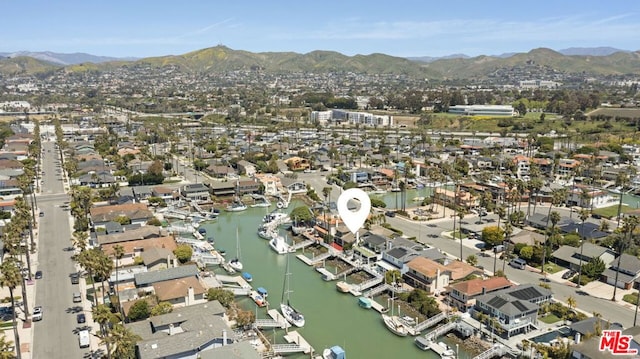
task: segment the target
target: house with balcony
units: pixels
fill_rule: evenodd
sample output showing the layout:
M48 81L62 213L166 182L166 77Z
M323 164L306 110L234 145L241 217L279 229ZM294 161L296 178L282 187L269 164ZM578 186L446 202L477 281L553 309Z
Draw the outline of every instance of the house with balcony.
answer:
M127 218L134 225L145 226L148 221L155 218L153 213L149 210L147 205L143 203L128 203L117 205L95 206L89 209L90 221L94 228L105 228L106 223L111 222L119 222L119 218Z
M202 183L193 183L191 184L187 184L180 187L180 192L181 196L187 200L192 201L192 200L199 201L210 201L210 196L209 187Z
M456 205L468 209L475 208L479 206L479 197L473 195L469 192L461 190L457 192L449 190L442 188L436 188L434 191L432 196L435 202L442 204L446 206L452 206Z
M476 302L473 308L472 314L476 319L480 313L496 319L499 327L495 332L504 337L509 338L513 335L527 332L531 329L538 328L537 318L539 306L552 300L552 291L533 284L525 284L482 295L476 297Z
M309 160L301 157L294 156L284 160L284 163L288 166L289 170L294 171L302 171L310 168L311 165Z
M281 194L282 184L280 178L271 174L256 174L255 176L260 182L264 187L264 195L271 196L276 196Z
M243 174L249 177L253 177L256 173L257 172L256 165L248 161L244 160L241 160L237 162L237 167L240 174Z
M464 278L471 274L482 275L482 270L459 261L453 261L446 259L438 261L421 256L415 255L406 265L407 269L403 276L406 283L416 288L423 289L434 294L438 294L446 290L450 283Z
M306 193L307 191L306 183L302 180L287 177L283 177L282 179L281 177L281 182L284 189L289 193L295 194L302 193Z
M505 277L496 276L487 279L477 278L453 284L451 284L447 290L448 294L448 300L450 305L456 308L461 312L467 312L471 310L475 304L477 296L483 295L511 287L514 284Z

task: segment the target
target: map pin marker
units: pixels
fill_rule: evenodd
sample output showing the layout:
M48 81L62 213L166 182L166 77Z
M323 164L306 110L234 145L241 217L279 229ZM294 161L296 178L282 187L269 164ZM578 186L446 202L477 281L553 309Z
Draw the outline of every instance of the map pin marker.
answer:
M337 207L339 215L349 230L354 234L362 227L370 212L371 206L371 202L367 193L360 189L352 188L342 192L337 201ZM355 199L359 201L361 207L357 210L353 211L348 208L348 200Z

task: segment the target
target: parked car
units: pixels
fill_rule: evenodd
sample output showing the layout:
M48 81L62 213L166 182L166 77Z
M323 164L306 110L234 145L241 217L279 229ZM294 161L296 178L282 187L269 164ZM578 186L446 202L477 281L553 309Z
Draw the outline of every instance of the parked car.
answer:
M41 321L43 317L43 310L42 306L37 306L33 308L32 320L35 321Z
M43 275L43 274L42 270L39 270L35 272L35 279L42 279Z
M73 294L73 303L80 303L82 300L81 293L77 292L76 292L74 293Z
M520 269L525 269L526 267L526 262L524 259L520 258L513 258L509 263L509 265L515 268Z
M567 271L562 275L562 279L569 279L576 275L578 273L574 270L571 270L571 269Z
M386 216L391 217L395 217L396 215L396 213L392 211L386 211L385 214Z
M77 322L79 324L81 324L86 322L86 317L84 313L77 314L77 318L76 316Z
M71 279L71 283L74 284L79 284L79 277L78 273L72 273L70 277Z

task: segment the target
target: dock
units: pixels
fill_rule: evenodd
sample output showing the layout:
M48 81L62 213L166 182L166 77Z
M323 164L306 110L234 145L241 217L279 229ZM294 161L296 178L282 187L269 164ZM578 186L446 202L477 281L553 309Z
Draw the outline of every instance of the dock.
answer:
M504 354L504 346L500 344L495 344L494 346L484 352L483 352L472 359L487 359Z
M247 296L252 292L252 288L246 280L240 276L236 276L216 275L216 279L223 284L223 288L227 290L232 291L234 295L239 296L243 295ZM236 285L228 285L233 282Z
M306 354L313 352L313 349L309 343L296 331L292 331L285 335L284 338L289 344L276 344L272 345L272 348L275 353L285 353L302 352Z
M291 326L281 314L275 309L270 309L267 313L272 319L256 319L255 324L256 328L278 328L285 329L291 327Z
M416 325L414 329L417 333L427 328L435 325L441 321L447 318L446 314L442 312Z
M290 251L294 252L298 250L299 249L305 248L316 243L316 240L314 239L308 239L310 240L303 241L296 244L290 246Z
M316 271L322 274L322 279L326 281L333 281L337 279L338 279L338 277L327 270L326 268L322 267L318 267L317 266Z

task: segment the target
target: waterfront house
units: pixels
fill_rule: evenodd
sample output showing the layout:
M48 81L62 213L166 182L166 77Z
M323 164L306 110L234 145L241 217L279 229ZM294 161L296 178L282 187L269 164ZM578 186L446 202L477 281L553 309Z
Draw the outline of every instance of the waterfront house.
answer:
M237 191L239 195L247 194L251 194L259 192L261 186L261 182L256 180L250 179L246 179L248 180L238 180L236 184L237 186Z
M170 302L174 307L179 306L187 306L202 303L206 301L205 294L207 290L205 288L196 277L191 276L164 281L156 282L152 284L155 294L160 302Z
M280 178L271 174L256 174L255 177L261 182L264 187L264 195L271 196L276 196L281 194L281 190L282 186Z
M306 183L302 180L286 177L282 177L281 182L283 186L286 190L289 193L293 194L306 193L307 191Z
M199 271L196 265L191 264L177 267L171 267L163 270L139 273L135 275L134 279L136 287L140 289L149 288L155 283L171 280L190 277L198 277Z
M407 263L418 254L411 248L400 246L398 247L389 248L382 252L382 260L377 262L378 270L384 273L385 272L391 270L399 270L402 275L408 270ZM389 247L388 243L386 247Z
M578 271L581 263L583 266L593 258L600 258L607 266L615 260L615 253L611 249L588 242L584 242L582 248L563 245L551 254L551 257L554 258L557 264Z
M620 259L620 265L618 268L618 259L614 259L610 264L610 266L600 275L600 280L611 285L615 285L620 288L627 289L631 289L640 276L640 259L636 256L623 253ZM617 283L616 280L616 271L617 275Z
M475 304L475 297L511 287L514 284L506 278L498 276L499 277L492 277L487 279L477 278L456 283L449 286L448 290L448 296L449 304L462 312L466 312L472 309Z
M617 329L622 330L623 328L617 323L612 323L604 319L596 317L591 317L575 322L570 325L571 332L574 339L577 333L582 337L595 335L599 330L608 329L616 330Z
M151 196L154 197L160 198L166 201L173 200L177 192L172 189L164 186L154 186L151 190Z
M469 192L464 191L460 191L456 192L442 188L436 188L433 193L432 198L438 203L443 203L447 206L451 206L456 205L468 209L474 208L479 206L479 197L473 195Z
M164 262L166 263L173 256L173 252L177 247L175 240L172 236L168 236L164 237L155 237L143 239L139 239L103 244L100 246L103 252L108 256L115 256L115 246L118 245L123 248L123 256L120 260L120 265L132 265L135 261L135 257L141 256L148 251L152 251L147 256L148 260L153 252L154 253L160 250L168 251L169 255L164 255ZM175 265L167 265L167 267L173 266Z
M178 266L178 262L173 252L174 249L165 246L161 247L154 246L150 248L146 248L140 253L140 257L147 268L147 271L163 270L164 269Z
M236 342L237 338L233 330L227 323L224 307L217 301L213 301L190 306L176 308L170 313L152 317L147 320L126 324L127 328L141 338L136 344L136 359L175 358L200 358L204 359L223 358L238 358L257 359L261 357L248 341Z
M199 201L210 201L210 196L209 187L202 183L193 183L191 184L187 184L180 187L180 192L181 196L187 200L192 201L192 200Z
M117 205L95 206L89 209L90 221L94 228L95 229L104 227L107 222L118 221L119 218L124 217L131 221L131 224L138 224L143 226L154 217L153 213L149 210L147 205L142 203L129 203L125 204Z
M415 256L406 264L407 270L403 277L408 284L414 287L423 289L435 294L441 293L448 287L451 282L463 279L472 274L478 275L482 275L482 270L459 261L453 261L446 259L439 261L434 260L421 256Z
M212 181L210 184L210 188L212 195L218 197L231 196L235 194L237 189L236 182L234 181Z
M473 308L473 316L477 318L479 313L483 313L487 315L491 318L497 319L496 324L500 327L495 330L496 334L503 335L508 339L513 335L527 332L532 328L538 328L537 317L539 306L552 300L552 292L537 285L531 284L526 284L505 289L482 295L476 297L476 303Z

